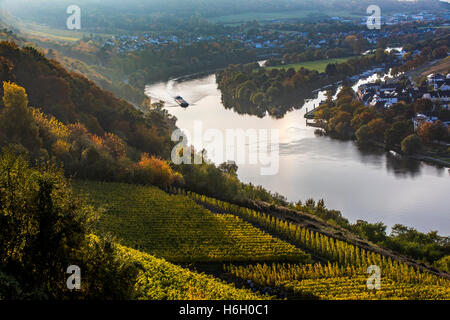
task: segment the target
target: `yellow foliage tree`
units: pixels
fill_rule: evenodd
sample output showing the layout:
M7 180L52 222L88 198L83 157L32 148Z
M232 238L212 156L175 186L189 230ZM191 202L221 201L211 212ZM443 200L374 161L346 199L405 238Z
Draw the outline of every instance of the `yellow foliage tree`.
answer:
M31 108L28 107L28 97L24 88L14 83L7 82L3 82L4 95L2 100L5 107L0 114L0 132L5 140L3 143L12 144L19 144L26 148L32 152L40 150L41 142L37 125L33 116Z

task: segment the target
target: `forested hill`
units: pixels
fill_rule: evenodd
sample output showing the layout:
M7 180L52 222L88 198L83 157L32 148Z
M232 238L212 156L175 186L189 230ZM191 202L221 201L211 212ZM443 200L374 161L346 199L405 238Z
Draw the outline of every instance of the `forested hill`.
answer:
M156 185L165 188L171 185L181 185L197 192L203 192L213 196L221 196L227 199L249 198L275 202L279 204L286 204L285 200L259 187L241 184L235 173L206 162L198 166L183 165L175 166L168 161L174 144L169 137L176 128L176 118L169 115L167 111L157 104L136 110L134 106L123 100L115 98L113 94L100 88L86 78L78 74L66 71L58 62L48 59L36 49L29 47L20 48L12 42L0 42L0 119L0 148L13 148L16 153L25 154L32 160L44 161L53 160L62 165L67 176L83 179L148 184Z
M80 122L93 134L102 135L106 132L113 133L127 142L128 145L140 151L164 157L169 154L171 147L169 139L169 131L174 128L174 120L163 113L146 117L126 101L115 98L112 93L103 90L83 76L66 71L58 62L48 59L34 48L28 47L20 48L12 42L0 42L0 82L9 81L26 88L30 105L36 108L40 108L45 114L52 115L64 124ZM0 101L0 108L4 106Z

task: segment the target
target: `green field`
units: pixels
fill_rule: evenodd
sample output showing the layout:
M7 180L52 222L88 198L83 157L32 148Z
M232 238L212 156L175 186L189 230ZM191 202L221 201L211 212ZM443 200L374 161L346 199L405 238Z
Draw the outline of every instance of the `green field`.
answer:
M299 63L283 65L281 66L266 67L267 70L276 69L285 69L294 68L296 71L303 67L304 68L311 70L315 70L321 73L326 71L325 70L327 65L331 63L341 63L347 61L354 57L348 57L344 58L328 59L325 60L307 61Z
M165 259L174 262L238 262L261 261L289 261L306 262L310 257L294 246L278 239L254 227L240 218L229 214L214 214L185 196L168 194L155 187L150 187L124 184L87 182L74 182L74 189L87 197L89 202L95 206L104 208L105 212L101 216L98 226L98 231L111 233L117 237L120 243Z

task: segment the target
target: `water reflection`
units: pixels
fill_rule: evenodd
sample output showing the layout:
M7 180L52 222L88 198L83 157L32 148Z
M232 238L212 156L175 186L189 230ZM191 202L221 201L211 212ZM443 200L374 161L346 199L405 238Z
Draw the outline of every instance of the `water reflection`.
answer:
M348 141L338 140L327 137L311 137L288 143L280 143L279 148L280 156L294 155L307 157L311 160L324 160L345 162L353 160L356 156L360 162L375 169L381 169L386 168L387 172L391 173L400 178L408 177L412 178L420 176L424 167L435 169L439 176L445 176L446 169L431 165L425 164L419 161L387 152L381 148L373 147L361 147L352 141ZM289 128L289 130L293 130L297 133L303 130L296 128ZM322 147L327 148L317 148L318 143ZM352 152L356 148L359 152ZM323 139L319 143L317 139Z
M417 177L421 175L421 170L422 166L421 162L415 160L394 155L388 153L386 156L386 167L387 171L393 173L396 177L405 178L409 177L413 178Z
M318 97L306 102L301 109L288 112L281 120L265 115L261 118L250 115L239 115L235 111L224 108L221 102L221 95L217 87L214 75L182 82L175 81L152 85L147 88L147 93L154 98L168 101L167 110L178 119L177 126L184 130L193 131L195 121L202 120L204 129L212 128L224 131L228 129L278 129L280 133L280 170L275 176L260 176L261 167L257 165L239 165L238 176L244 182L250 182L286 196L291 201L306 200L307 198L324 199L327 207L343 211L343 215L353 221L360 219L372 222L382 221L389 226L399 223L414 227L422 231L438 230L442 234L450 234L450 220L448 195L450 184L450 178L447 170L409 159L405 159L379 149L361 149L352 141L340 141L324 136L315 136L313 127L307 127L304 117L306 107L310 110L324 98L324 92L319 92ZM179 94L194 105L186 109L176 107L172 98ZM200 151L203 145L194 145ZM369 80L375 81L376 75Z

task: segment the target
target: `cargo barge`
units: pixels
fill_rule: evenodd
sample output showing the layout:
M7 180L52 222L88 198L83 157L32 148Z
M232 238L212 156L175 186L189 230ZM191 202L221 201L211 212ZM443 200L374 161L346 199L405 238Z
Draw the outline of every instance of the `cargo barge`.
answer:
M177 96L176 98L175 96L175 100L181 107L186 108L189 106L189 102L188 104L181 96Z

